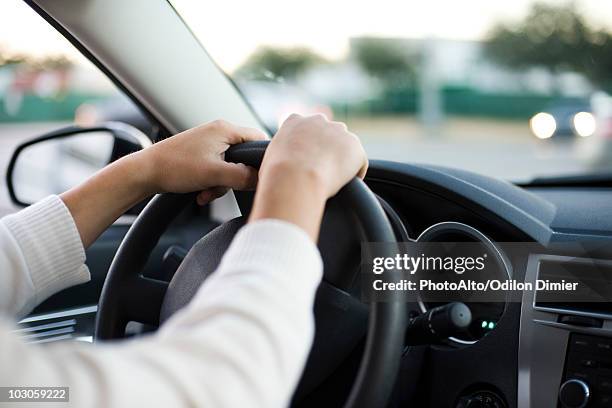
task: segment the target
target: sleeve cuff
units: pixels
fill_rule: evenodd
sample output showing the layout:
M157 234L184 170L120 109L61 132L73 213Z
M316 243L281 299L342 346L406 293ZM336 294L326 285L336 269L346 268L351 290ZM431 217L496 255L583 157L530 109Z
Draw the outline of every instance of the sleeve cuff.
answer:
M17 213L5 217L2 221L16 240L23 254L35 291L36 303L40 303L51 295L60 291L65 288L89 281L90 277L89 271L85 264L85 252L75 223L68 209L60 198L54 195L46 198Z

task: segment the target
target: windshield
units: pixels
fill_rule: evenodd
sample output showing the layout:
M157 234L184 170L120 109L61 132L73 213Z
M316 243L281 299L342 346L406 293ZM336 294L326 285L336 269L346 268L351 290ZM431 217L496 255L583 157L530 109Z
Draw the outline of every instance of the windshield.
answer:
M292 112L307 114L317 112L347 123L350 130L359 135L370 157L405 162L427 163L461 168L524 183L534 178L597 173L612 171L612 56L612 4L598 0L537 2L526 0L498 2L484 0L408 2L381 0L375 2L319 1L293 5L278 0L203 2L172 0L173 5L221 68L233 79L265 125L273 131Z

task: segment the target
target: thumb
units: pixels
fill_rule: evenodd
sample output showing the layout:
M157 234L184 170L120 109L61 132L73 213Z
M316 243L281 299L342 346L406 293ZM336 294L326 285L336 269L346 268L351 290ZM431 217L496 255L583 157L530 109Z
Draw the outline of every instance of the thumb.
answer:
M254 189L257 183L257 171L255 168L239 163L220 162L219 165L216 185L239 190L245 190Z

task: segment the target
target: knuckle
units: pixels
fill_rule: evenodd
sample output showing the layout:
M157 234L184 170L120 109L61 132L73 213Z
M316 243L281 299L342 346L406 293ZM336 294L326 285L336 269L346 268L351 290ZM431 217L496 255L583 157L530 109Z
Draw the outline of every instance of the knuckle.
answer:
M324 114L320 113L316 113L311 116L315 121L322 122L328 122L327 118Z
M348 138L351 142L352 143L361 148L362 146L360 138L355 134L347 131Z
M240 181L240 189L247 189L252 186L250 180L246 177Z
M208 123L208 126L212 129L219 130L223 130L229 128L229 123L226 121L222 119L217 119Z
M207 167L206 171L212 181L213 180L219 182L223 179L225 175L223 170L221 166L219 165L213 165Z
M344 131L348 131L348 129L347 125L343 122L335 121L330 122L337 128Z
M240 178L239 184L239 188L243 189L247 189L252 187L255 182L255 177L253 173L249 168L247 165L241 164L241 172L242 176Z
M302 118L302 116L296 113L291 113L287 118L285 121L288 122L292 122Z

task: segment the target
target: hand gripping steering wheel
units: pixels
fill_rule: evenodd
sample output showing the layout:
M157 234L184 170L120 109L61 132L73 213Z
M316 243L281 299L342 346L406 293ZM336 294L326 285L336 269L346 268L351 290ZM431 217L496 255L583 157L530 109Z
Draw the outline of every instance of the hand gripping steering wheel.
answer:
M353 179L328 201L326 208L318 244L324 261L324 278L318 290L315 305L316 332L313 348L295 398L309 393L336 369L365 336L365 344L358 371L344 406L380 408L386 405L391 394L399 368L403 346L407 309L400 294L389 294L388 301L369 303L369 308L357 299L361 241L378 242L395 242L396 238L391 225L374 194L360 179ZM213 272L236 232L245 222L245 216L228 221L206 235L194 245L169 283L144 277L141 272L157 242L174 218L194 200L196 194L161 194L154 197L134 222L121 244L108 272L99 303L95 332L96 340L118 339L124 337L127 323L133 321L157 326L190 301L204 279ZM226 160L259 168L268 142L250 142L231 147L226 153ZM236 193L242 213L248 214L253 197L251 193Z

